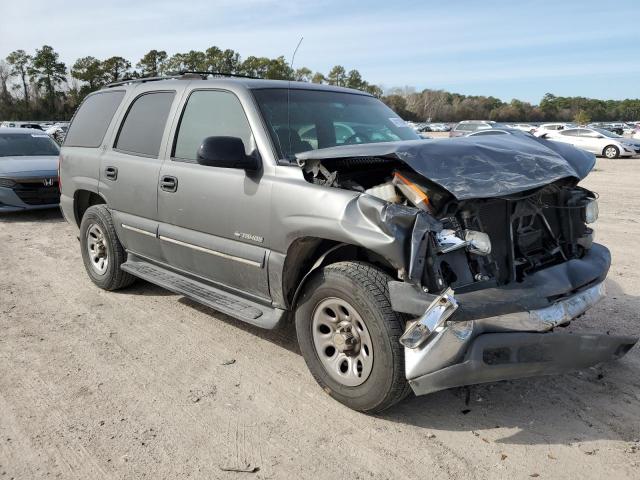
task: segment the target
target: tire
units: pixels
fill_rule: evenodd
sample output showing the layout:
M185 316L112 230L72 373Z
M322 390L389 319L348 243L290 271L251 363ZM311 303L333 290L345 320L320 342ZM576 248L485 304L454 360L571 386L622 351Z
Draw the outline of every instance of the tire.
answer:
M354 410L370 413L375 413L385 410L406 397L410 390L404 371L404 351L399 339L404 330L405 316L392 310L388 290L389 275L371 265L360 262L339 262L322 268L312 276L305 287L297 304L295 319L298 342L308 368L319 385L333 398ZM340 340L342 334L336 335L343 325L350 322L357 340L348 340L359 345L357 357L355 350L344 352L339 349L344 346L344 338ZM341 370L346 360L347 372ZM338 337L339 343L333 340Z
M94 284L105 290L111 291L127 287L135 281L135 277L124 271L120 267L126 260L126 253L118 239L110 212L105 205L94 205L87 209L82 219L80 227L80 240L82 256L86 271Z
M612 145L607 145L603 150L603 156L604 156L609 159L615 159L619 157L620 153L619 149L616 146Z

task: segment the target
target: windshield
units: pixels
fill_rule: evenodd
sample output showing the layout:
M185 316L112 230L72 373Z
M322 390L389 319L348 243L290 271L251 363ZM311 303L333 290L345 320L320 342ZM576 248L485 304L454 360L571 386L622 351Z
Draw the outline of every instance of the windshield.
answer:
M288 112L288 89L263 89L254 90L254 94L280 158L293 159L296 153L342 145L385 142L420 139L413 129L396 114L380 101L370 96L329 91L293 89L289 92L290 107Z
M599 128L594 128L593 130L606 137L613 138L622 138L621 136L613 132Z
M0 134L0 157L15 156L55 156L59 155L59 149L53 140L46 134Z

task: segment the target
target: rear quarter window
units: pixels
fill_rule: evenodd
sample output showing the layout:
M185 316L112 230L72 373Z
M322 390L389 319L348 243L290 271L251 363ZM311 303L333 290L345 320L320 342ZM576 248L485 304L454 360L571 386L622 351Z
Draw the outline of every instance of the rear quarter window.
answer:
M65 139L64 146L96 148L100 146L116 111L124 98L125 92L121 90L101 92L88 96L80 106L73 119Z

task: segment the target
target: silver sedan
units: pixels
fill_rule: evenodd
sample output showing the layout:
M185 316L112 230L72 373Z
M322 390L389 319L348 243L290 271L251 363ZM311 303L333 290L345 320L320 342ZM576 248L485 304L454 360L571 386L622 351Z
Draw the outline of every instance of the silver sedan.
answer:
M622 157L629 157L640 154L640 145L637 141L625 138L609 131L597 128L591 128L581 127L549 132L543 137L553 141L568 143L576 147L610 159Z

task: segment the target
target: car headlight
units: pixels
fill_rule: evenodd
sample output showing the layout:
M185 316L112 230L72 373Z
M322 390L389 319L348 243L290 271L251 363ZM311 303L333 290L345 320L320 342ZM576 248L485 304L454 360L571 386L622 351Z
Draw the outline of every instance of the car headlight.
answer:
M477 231L470 230L466 230L464 234L464 238L467 243L467 248L469 252L474 253L480 255L487 255L491 253L491 242L489 237L486 233Z
M11 188L15 186L16 184L17 183L13 180L8 178L0 178L0 187L6 187Z
M588 203L585 205L585 209L584 213L585 217L585 222L588 224L594 223L598 218L599 214L599 210L598 203L596 199L590 199Z

